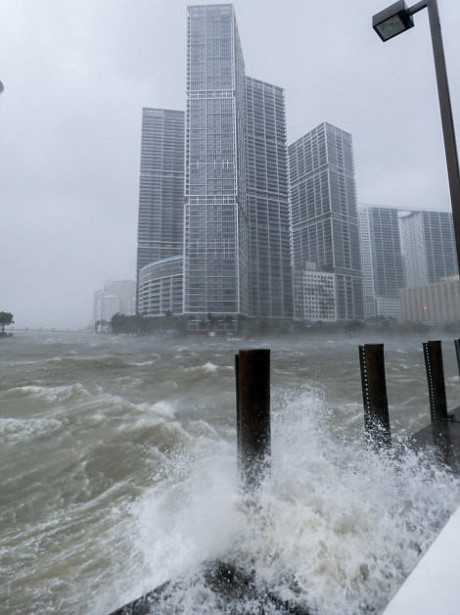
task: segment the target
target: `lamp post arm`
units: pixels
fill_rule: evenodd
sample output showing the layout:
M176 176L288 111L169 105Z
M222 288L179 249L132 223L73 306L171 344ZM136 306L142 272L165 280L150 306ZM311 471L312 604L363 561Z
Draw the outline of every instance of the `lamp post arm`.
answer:
M459 163L452 110L449 91L446 66L445 62L438 9L436 0L426 0L428 10L438 92L447 168L453 219L454 230L457 253L458 268L460 273L460 182Z
M418 12L422 10L428 6L428 1L430 0L422 0L416 4L411 7L408 8L409 15L413 15Z

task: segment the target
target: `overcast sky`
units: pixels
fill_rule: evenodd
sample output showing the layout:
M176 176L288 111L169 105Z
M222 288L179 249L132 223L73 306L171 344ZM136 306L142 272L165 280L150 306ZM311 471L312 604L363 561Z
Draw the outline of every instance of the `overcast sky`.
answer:
M142 107L185 109L185 94L186 0L0 0L0 79L6 88L0 98L0 310L14 312L16 327L82 328L91 322L93 294L109 280L135 279L138 188ZM371 29L371 16L391 4L391 0L234 0L247 75L285 87L289 144L325 120L352 133L358 202L384 204L403 208L450 209L427 11L416 14L414 29L384 44ZM460 132L460 1L438 0L457 136Z

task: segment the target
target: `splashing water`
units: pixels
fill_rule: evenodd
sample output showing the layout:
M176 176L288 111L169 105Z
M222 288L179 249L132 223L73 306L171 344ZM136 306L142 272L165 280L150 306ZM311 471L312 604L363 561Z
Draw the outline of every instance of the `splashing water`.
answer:
M309 394L287 400L284 394L283 405L274 412L272 470L256 497L247 499L237 491L233 448L218 441L202 439L173 459L163 481L150 490L132 508L146 579L156 579L156 584L189 573L188 582L177 590L176 600L168 602L171 613L215 613L215 597L197 576L200 563L212 559L231 563L253 573L261 583L280 599L325 615L380 612L426 550L459 501L459 480L446 469L437 466L430 454L414 453L401 438L395 449L378 452L365 446L363 441L350 441L328 431L323 414L318 413L319 399ZM248 603L244 612L252 612Z
M380 613L460 502L459 479L435 461L431 453L414 453L400 434L420 428L428 421L419 354L399 340L397 348L386 356L392 421L397 425L394 448L378 453L366 446L362 433L362 408L356 340L272 343L272 467L256 498L245 497L237 487L234 402L233 343L160 346L157 340L123 340L99 336L57 336L8 339L8 360L0 358L3 379L0 383L0 498L1 502L0 572L6 581L2 597L2 615L21 615L25 612L104 615L171 579L179 579L161 613L214 614L219 606L202 569L203 562L221 561L245 571L264 592L320 615ZM459 383L448 360L445 368L449 397ZM260 613L260 605L250 592L240 611ZM275 601L264 606L266 614L277 611Z

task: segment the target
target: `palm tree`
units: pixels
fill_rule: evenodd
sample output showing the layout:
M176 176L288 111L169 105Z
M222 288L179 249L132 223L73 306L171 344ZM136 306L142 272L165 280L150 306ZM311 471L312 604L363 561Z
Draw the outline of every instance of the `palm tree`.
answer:
M3 312L0 312L0 317L1 335L4 336L5 334L5 326L9 326L10 325L14 322L13 319L13 314L6 312L1 311Z

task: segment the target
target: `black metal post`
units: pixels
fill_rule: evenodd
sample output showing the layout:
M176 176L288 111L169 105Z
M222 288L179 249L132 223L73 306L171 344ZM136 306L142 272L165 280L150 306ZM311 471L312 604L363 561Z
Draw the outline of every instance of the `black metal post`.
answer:
M236 418L237 440L237 456L238 472L241 473L240 454L241 447L240 438L241 431L240 420L240 387L239 364L239 355L235 353L235 374L236 396Z
M460 375L460 339L456 339L454 340L456 353L457 362L459 373Z
M445 385L441 341L429 341L422 344L423 346L427 376L430 405L431 422L441 419L448 419Z
M364 422L366 431L370 438L378 444L387 446L391 444L391 435L386 384L384 357L384 348L383 344L368 344L359 346L359 351L364 412Z
M259 485L270 464L269 460L271 445L270 420L270 349L258 349L256 350L240 350L238 358L235 362L237 383L237 432L238 460L242 485L245 489L252 490Z
M443 46L437 0L427 0L427 4L434 58L436 76L443 134L451 202L455 238L456 244L458 269L460 273L460 177L459 164L454 125Z

